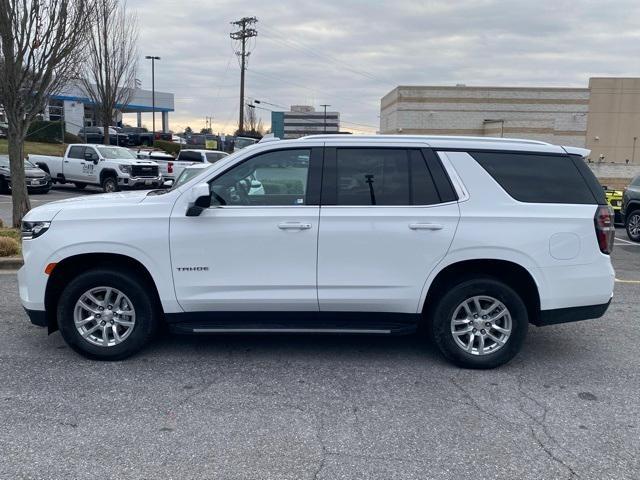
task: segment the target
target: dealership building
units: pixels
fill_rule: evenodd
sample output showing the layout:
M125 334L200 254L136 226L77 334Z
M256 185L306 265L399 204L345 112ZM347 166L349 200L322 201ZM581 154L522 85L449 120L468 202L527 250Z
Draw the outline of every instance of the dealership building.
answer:
M510 87L434 86L398 86L382 98L380 113L380 134L459 135L526 138L540 140L556 144L589 148L592 152L590 160L595 163L640 164L640 78L598 78L590 78L588 88Z
M90 126L101 125L100 120L97 116L94 107L94 103L80 86L69 86L59 93L51 96L44 115L45 119L65 121L66 130L70 133L77 134L83 126ZM122 114L135 113L137 117L137 126L142 126L142 114L154 112L152 90L145 90L136 88L132 93L131 98L126 105L117 105L117 124L122 124ZM174 112L174 93L155 91L156 130L169 132L169 112ZM148 121L149 127L152 122Z

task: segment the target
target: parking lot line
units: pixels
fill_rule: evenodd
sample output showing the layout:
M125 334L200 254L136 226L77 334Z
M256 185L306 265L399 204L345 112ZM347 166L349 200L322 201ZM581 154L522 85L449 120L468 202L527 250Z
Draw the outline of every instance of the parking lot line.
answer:
M640 243L635 243L628 240L617 237L614 238L616 239L614 240L619 241L625 244L635 246L640 246Z
M616 277L615 282L622 283L639 284L640 284L640 280L631 280L617 279Z

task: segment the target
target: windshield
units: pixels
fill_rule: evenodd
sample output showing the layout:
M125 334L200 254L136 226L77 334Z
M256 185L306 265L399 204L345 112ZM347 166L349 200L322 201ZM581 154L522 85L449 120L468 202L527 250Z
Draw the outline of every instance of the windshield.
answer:
M1 156L3 157L0 157L0 167L2 168L6 168L8 169L10 165L9 160L9 158L5 156ZM28 160L26 159L25 159L24 164L25 164L25 168L39 168Z
M106 159L135 159L136 157L132 152L124 148L120 147L115 147L101 146L97 148L102 157Z

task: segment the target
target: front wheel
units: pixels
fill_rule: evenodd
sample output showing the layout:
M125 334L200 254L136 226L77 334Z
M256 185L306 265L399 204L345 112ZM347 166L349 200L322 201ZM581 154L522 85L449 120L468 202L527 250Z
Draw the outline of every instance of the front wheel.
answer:
M528 319L527 308L519 295L507 285L498 280L486 276L465 280L448 290L440 300L434 310L431 325L434 340L444 356L456 365L466 368L484 369L497 367L510 361L520 350L528 331Z
M118 191L118 186L117 181L115 177L105 177L102 181L102 188L105 193L110 193Z
M58 302L57 319L60 331L67 344L77 352L86 357L99 360L120 360L135 354L150 341L157 327L157 311L153 299L148 292L151 290L145 282L135 276L111 269L93 269L76 277L65 287Z
M635 210L626 216L625 226L629 239L635 242L640 242L640 210Z

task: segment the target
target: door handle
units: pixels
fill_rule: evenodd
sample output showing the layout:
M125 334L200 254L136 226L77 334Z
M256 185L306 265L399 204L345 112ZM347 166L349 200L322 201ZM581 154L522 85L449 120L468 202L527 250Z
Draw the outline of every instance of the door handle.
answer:
M441 224L433 223L411 223L410 225L409 223L409 228L413 230L440 230L444 228L445 227Z
M65 160L64 163L69 163L69 161L67 160Z
M279 229L284 230L304 230L311 229L312 225L308 223L290 222L284 222L277 225Z

